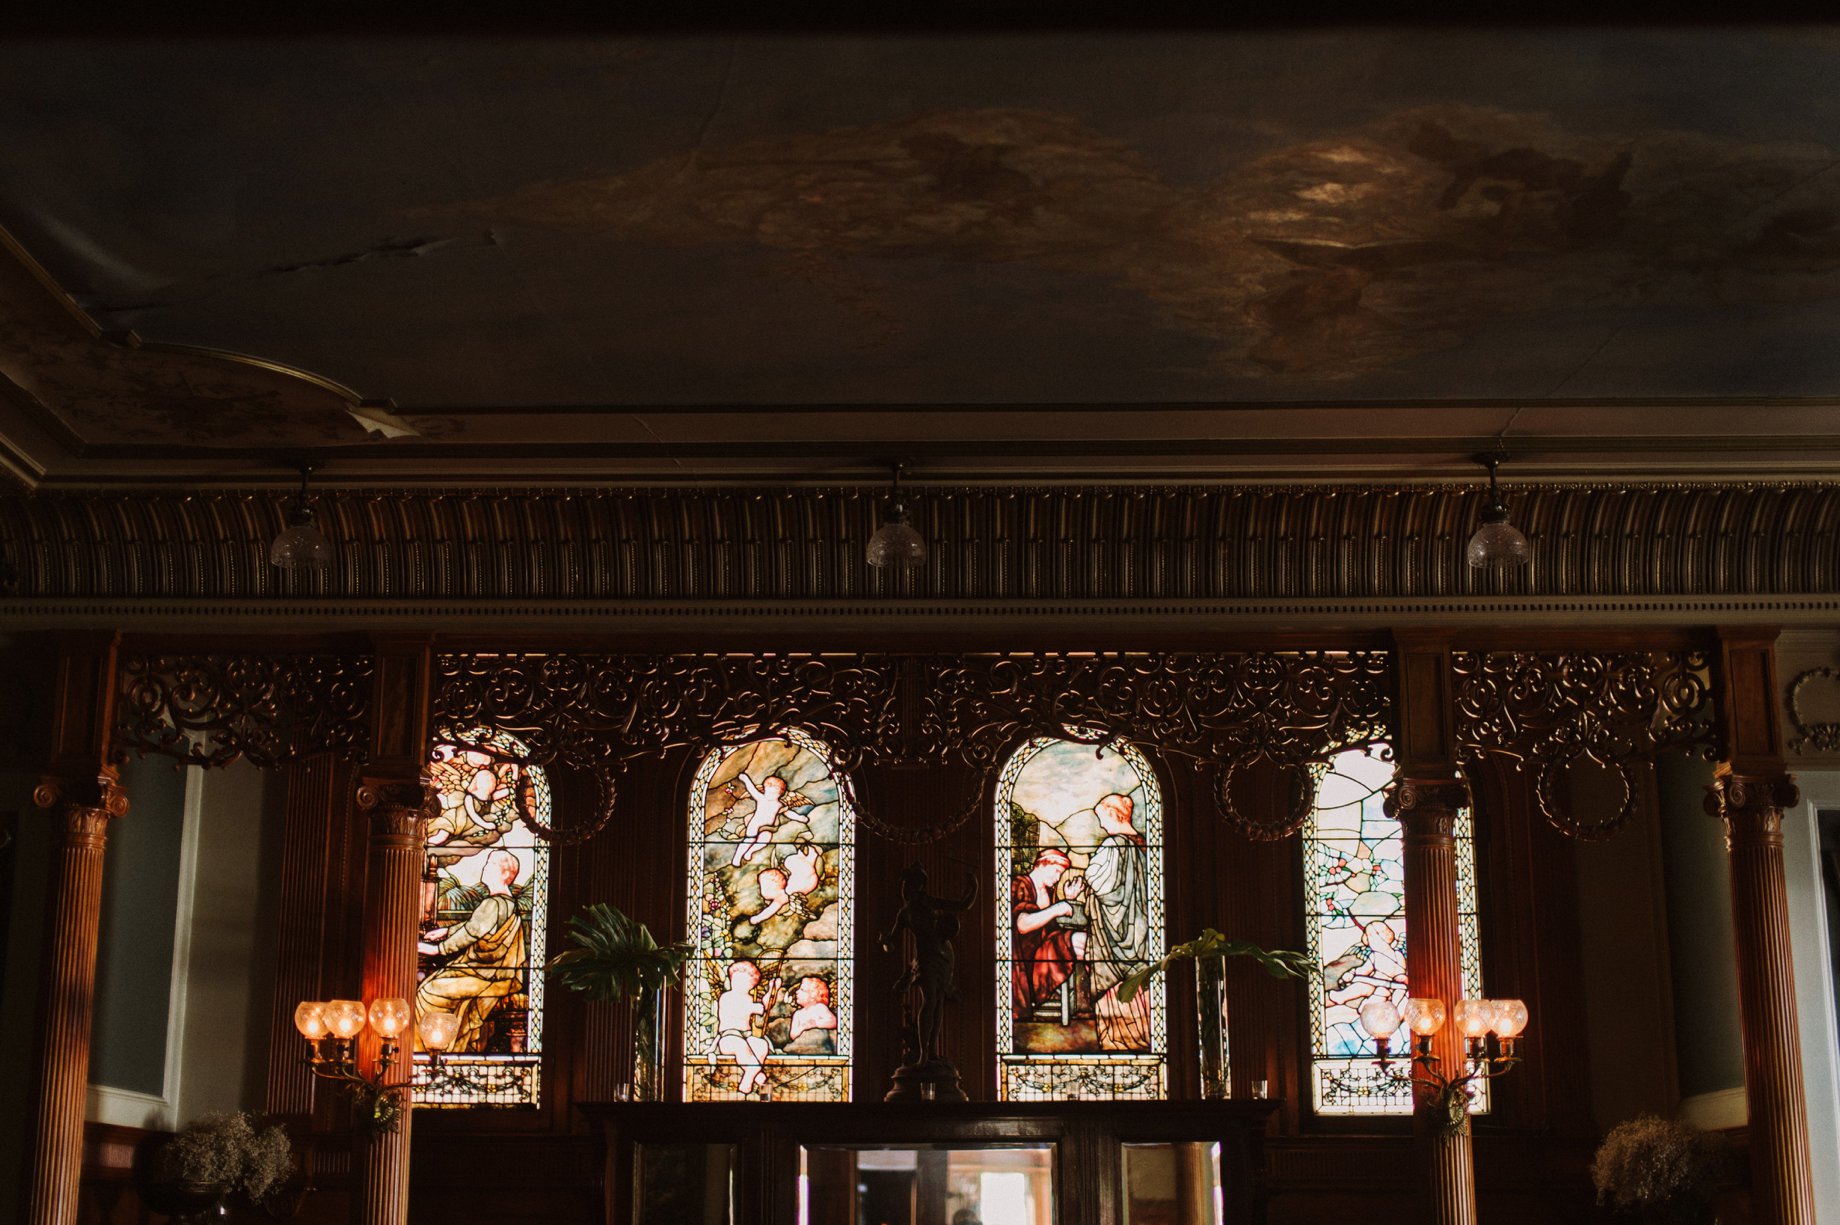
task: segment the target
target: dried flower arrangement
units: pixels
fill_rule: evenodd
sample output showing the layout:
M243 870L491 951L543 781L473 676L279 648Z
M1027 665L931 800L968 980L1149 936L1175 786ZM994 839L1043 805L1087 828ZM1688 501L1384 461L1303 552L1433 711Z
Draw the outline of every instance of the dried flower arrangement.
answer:
M1609 1132L1596 1154L1591 1168L1599 1202L1622 1210L1668 1208L1686 1210L1704 1206L1720 1161L1707 1135L1691 1125L1647 1115L1617 1125Z
M161 1175L173 1182L222 1188L224 1192L238 1191L257 1203L280 1188L293 1171L291 1146L285 1130L277 1125L258 1132L247 1112L206 1114L190 1123L169 1142L161 1156Z

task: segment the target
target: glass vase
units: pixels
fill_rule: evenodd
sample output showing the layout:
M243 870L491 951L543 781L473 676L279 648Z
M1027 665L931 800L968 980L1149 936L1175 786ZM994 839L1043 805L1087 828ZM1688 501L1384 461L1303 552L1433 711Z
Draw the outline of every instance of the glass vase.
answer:
M663 989L641 995L634 1003L633 1022L633 1062L631 1100L649 1102L663 1101L665 1068L665 1040L667 1020L668 992Z
M1197 1018L1197 1031L1199 1046L1200 1093L1203 1099L1225 1099L1230 1096L1225 959L1218 957L1195 958Z

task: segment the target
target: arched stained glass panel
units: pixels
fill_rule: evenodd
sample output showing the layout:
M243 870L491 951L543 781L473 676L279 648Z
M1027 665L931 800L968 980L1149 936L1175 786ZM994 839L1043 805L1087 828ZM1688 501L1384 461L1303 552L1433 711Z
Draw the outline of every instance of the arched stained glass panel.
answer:
M1164 986L1160 976L1126 1006L1116 1000L1116 982L1166 952L1161 795L1152 769L1136 747L1118 741L1102 745L1042 736L1026 743L1005 763L997 790L996 871L999 879L997 972L999 1095L1006 1100L1161 1098L1165 1093L1167 1030Z
M828 747L801 732L790 730L708 754L694 777L689 802L688 929L694 952L685 983L684 1100L849 1101L853 1036L854 815L834 773Z
M546 826L552 818L550 785L542 767L521 764L527 746L509 733L482 728L444 735L432 751L429 770L440 807L427 824L416 1013L418 1017L430 1011L451 1012L459 1022L445 1065L437 1072L417 1040L412 1082L418 1106L535 1106L539 1100L544 1004L544 975L550 851L527 821L533 816Z
M1323 971L1310 979L1312 1043L1312 1103L1318 1115L1410 1114L1412 1106L1407 1060L1398 1059L1407 1038L1395 1037L1391 1074L1379 1071L1376 1045L1359 1024L1359 1010L1376 995L1402 1006L1408 994L1403 856L1400 822L1384 813L1384 793L1396 770L1384 744L1343 751L1319 772L1316 805L1303 830L1309 951ZM1469 812L1464 809L1455 824L1463 985L1466 997L1481 994L1473 828ZM1482 1083L1471 1109L1487 1109L1487 1085Z

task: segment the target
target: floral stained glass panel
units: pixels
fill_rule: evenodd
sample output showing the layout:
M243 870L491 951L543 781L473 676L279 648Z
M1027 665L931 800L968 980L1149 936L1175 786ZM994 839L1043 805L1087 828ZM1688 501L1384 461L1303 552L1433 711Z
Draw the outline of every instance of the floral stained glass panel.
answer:
M688 928L694 951L685 982L685 1100L841 1101L850 1099L853 999L854 815L831 765L827 746L799 731L789 731L708 754L693 780L689 804Z
M1161 795L1149 764L1133 745L1041 737L1024 744L1005 765L998 784L996 868L999 881L997 974L999 1093L1006 1100L1161 1098L1165 1092L1167 1027L1162 979L1156 979L1127 1005L1116 1000L1117 981L1165 954L1165 929Z
M535 1106L539 1100L545 982L540 969L545 957L550 852L528 821L551 822L551 788L542 767L521 764L527 748L511 734L482 728L445 736L432 751L429 770L439 809L427 823L415 1012L446 1011L458 1018L457 1033L439 1072L417 1042L412 1082L418 1106Z
M1384 745L1338 753L1319 774L1316 806L1303 831L1309 950L1323 971L1310 979L1312 1039L1312 1102L1318 1115L1410 1114L1412 1105L1406 1060L1395 1060L1389 1074L1379 1070L1376 1045L1360 1026L1359 1011L1372 997L1387 997L1398 1007L1408 996L1403 852L1400 823L1383 812L1384 789L1394 778L1394 766ZM1475 995L1481 990L1472 822L1466 809L1456 823L1460 931L1464 995ZM1486 1083L1471 1108L1487 1109ZM1395 1038L1394 1055L1404 1050L1405 1037Z

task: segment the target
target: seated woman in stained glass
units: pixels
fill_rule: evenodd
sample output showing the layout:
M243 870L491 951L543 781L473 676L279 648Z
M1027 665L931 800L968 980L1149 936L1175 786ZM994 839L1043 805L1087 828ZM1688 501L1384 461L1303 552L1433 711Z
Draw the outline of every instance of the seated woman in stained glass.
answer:
M779 775L770 775L758 786L744 771L737 777L756 807L746 820L743 843L735 849L732 866L740 866L758 855L770 841L782 813L788 820L809 825L809 817L796 811L798 806L808 803L804 796L797 794L787 795L787 782Z
M709 1062L714 1064L722 1054L734 1058L742 1072L738 1091L744 1096L752 1093L765 1071L764 1063L771 1051L770 1042L753 1032L755 1018L763 1016L777 1003L781 982L776 978L761 1001L754 1000L753 993L761 983L761 971L752 962L738 961L730 965L727 973L728 989L719 995L716 1006L718 1035L715 1049L711 1052Z
M480 877L488 892L459 927L429 929L416 947L425 955L451 955L452 960L423 979L416 991L417 1016L435 1010L453 1012L460 1022L450 1049L453 1053L481 1052L486 1048L485 1022L507 997L522 991L528 962L524 926L512 889L522 869L517 856L503 849L489 852Z
M1057 848L1041 849L1030 872L1012 879L1012 918L1015 930L1012 982L1015 1009L1019 1012L1050 1001L1071 976L1084 955L1085 933L1059 926L1059 920L1073 918L1075 901L1084 890L1079 876L1068 882L1063 899L1054 899L1054 891L1073 864L1067 853Z

